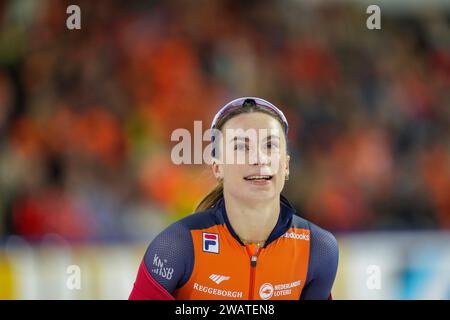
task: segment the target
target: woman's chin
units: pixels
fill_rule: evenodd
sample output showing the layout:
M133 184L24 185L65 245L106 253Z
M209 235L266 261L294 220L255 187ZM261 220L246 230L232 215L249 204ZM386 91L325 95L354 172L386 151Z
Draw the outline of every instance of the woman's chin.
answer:
M239 193L239 197L244 200L253 202L256 201L262 201L273 200L276 196L276 194L273 188L268 188L266 189L254 190L256 189L249 190L243 190Z

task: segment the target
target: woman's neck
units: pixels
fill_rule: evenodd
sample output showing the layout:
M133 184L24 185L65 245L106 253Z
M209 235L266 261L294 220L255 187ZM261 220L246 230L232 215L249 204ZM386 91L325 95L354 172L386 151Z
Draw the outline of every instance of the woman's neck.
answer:
M256 203L252 203L242 200L224 192L225 206L228 218L233 229L244 243L258 243L265 242L277 223L280 211L280 203L278 198Z

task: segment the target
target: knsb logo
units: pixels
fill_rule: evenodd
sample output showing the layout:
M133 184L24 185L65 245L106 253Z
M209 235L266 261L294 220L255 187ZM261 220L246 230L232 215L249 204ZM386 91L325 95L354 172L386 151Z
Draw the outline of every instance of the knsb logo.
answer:
M259 294L260 296L263 300L267 300L271 298L273 296L274 290L273 285L269 283L266 283L262 284L259 290Z
M219 254L219 238L218 234L212 233L203 233L203 251L206 252Z

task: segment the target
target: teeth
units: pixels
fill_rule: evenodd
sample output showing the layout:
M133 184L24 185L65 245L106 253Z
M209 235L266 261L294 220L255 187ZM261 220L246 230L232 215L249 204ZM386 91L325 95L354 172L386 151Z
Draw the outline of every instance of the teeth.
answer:
M244 179L251 180L257 180L266 179L266 180L271 178L271 176L249 176L251 177L247 177Z

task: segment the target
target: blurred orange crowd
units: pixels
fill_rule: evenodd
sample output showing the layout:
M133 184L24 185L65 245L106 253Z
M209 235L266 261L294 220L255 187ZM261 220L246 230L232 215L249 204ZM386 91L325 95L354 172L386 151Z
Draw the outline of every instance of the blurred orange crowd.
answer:
M172 130L179 128L193 129L194 120L202 120L206 129L220 105L239 96L258 96L270 100L285 111L290 125L291 178L284 193L303 216L328 229L338 231L450 228L450 31L450 12L436 11L383 15L382 30L372 31L365 28L365 8L352 2L308 4L279 1L114 1L78 1L82 14L82 29L70 31L65 26L67 1L0 1L0 237L16 234L33 240L53 232L72 240L149 239L167 223L192 212L200 199L215 184L207 166L172 164L170 157Z

